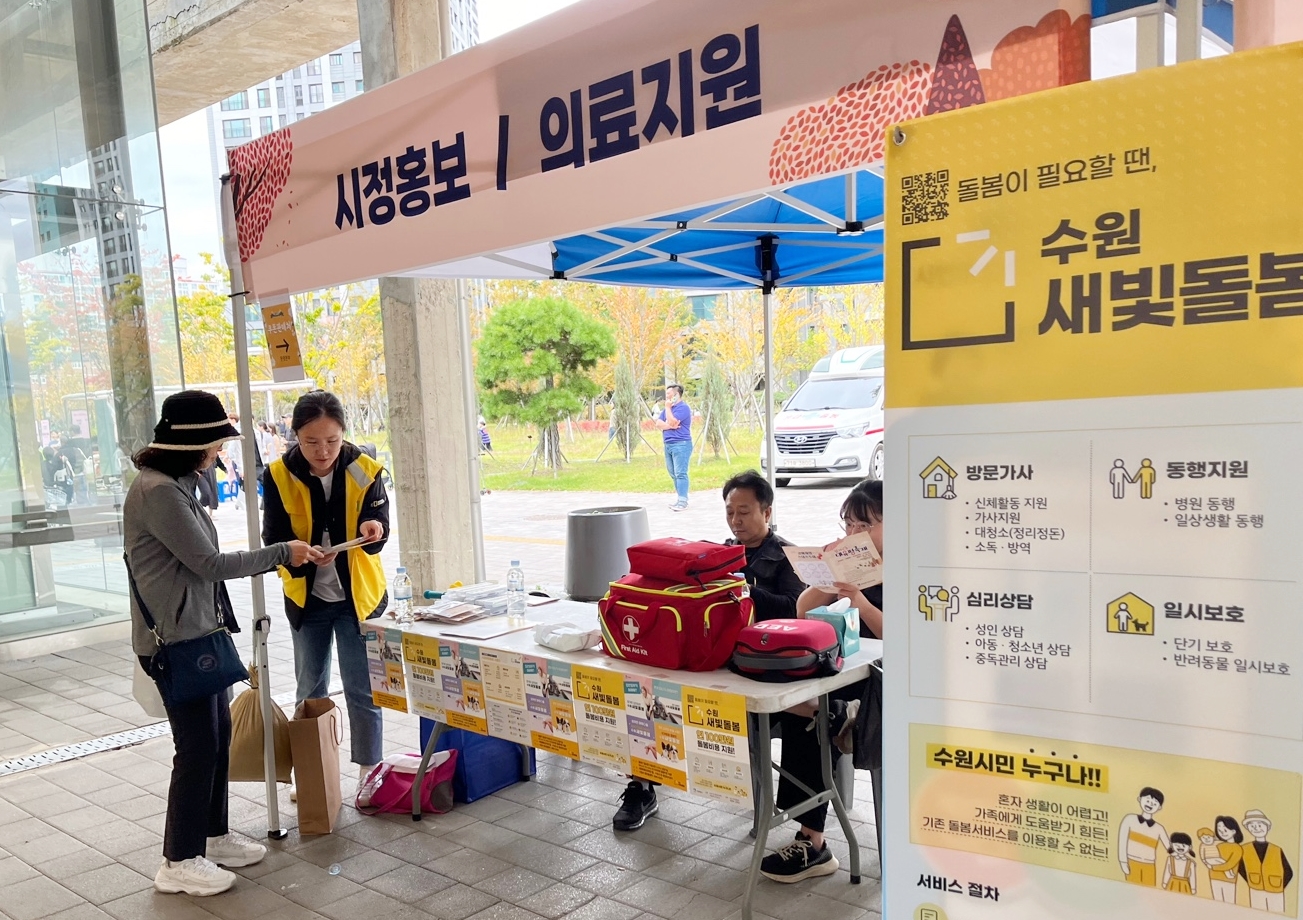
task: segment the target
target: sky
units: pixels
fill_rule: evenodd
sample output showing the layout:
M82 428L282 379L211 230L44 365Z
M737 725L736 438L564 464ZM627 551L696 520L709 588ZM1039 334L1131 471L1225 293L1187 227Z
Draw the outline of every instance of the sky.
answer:
M220 223L217 212L214 168L208 140L206 112L200 111L162 128L160 138L172 252L185 258L191 275L197 277L201 253L208 252L220 256ZM577 0L478 0L480 39L482 43L571 4ZM1092 29L1093 72L1096 79L1134 71L1135 24L1132 19ZM1168 16L1169 63L1175 44L1175 19ZM1214 42L1205 39L1203 53L1207 57L1225 53Z
M191 277L198 275L201 253L211 253L221 258L220 224L215 193L216 178L209 145L206 111L200 111L163 127L160 134L167 211L172 253L186 259ZM484 42L572 4L577 0L478 0L480 42Z

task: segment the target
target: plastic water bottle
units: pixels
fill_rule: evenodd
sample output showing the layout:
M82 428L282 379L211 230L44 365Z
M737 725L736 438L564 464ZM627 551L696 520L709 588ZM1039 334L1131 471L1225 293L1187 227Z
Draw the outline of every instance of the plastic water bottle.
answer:
M393 584L393 598L395 610L395 619L399 622L408 622L410 615L410 611L413 594L413 585L405 567L399 566Z
M517 623L523 620L526 612L525 579L524 573L519 560L512 560L507 575L508 602L507 611L509 622Z

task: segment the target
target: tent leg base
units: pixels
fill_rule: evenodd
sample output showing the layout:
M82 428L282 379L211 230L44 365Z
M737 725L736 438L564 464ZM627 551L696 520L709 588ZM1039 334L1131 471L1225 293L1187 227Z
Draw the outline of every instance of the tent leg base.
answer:
M287 838L288 834L288 830L284 829L269 829L266 835L268 839L275 840L282 840Z

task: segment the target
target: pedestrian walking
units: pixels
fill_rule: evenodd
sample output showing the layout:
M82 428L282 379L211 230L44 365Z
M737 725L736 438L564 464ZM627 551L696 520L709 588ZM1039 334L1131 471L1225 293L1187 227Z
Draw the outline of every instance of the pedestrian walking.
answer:
M687 509L689 498L689 463L693 448L691 431L692 411L683 398L683 386L671 383L665 389L665 406L657 416L656 425L662 432L665 463L676 493L675 501L670 505L671 510L682 511Z
M130 604L133 649L146 672L159 647L197 639L224 628L239 631L223 581L267 572L279 565L306 565L322 555L302 540L288 540L255 551L221 552L217 531L196 495L200 474L212 467L223 443L239 437L217 396L191 389L167 397L151 443L131 459L140 472L128 491L123 510L125 556L132 588ZM228 765L231 724L227 688L182 704L164 700L175 746L164 833L163 862L153 881L157 891L201 896L222 893L234 884L236 876L225 868L251 865L263 859L265 847L231 834L228 822Z

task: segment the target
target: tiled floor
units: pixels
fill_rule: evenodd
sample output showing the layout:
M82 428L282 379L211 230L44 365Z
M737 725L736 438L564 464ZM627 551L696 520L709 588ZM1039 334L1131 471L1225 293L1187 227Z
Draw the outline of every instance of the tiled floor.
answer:
M240 870L236 888L211 898L156 894L151 879L159 864L171 754L170 737L136 746L0 779L0 917L9 920L214 920L295 920L381 918L388 920L524 920L569 917L579 920L720 919L739 916L745 868L751 852L749 812L661 788L661 812L636 833L616 835L609 826L623 781L606 770L543 754L539 758L537 779L415 824L406 816L365 817L346 805L334 835L302 838L294 828L259 865ZM868 781L859 781L852 815L863 852L865 883L852 887L844 867L831 877L785 886L762 879L756 894L757 916L791 920L850 920L877 915L880 895ZM261 783L231 785L232 828L261 840L268 824ZM386 713L387 749L405 749L417 731L413 718ZM830 845L845 867L846 844L839 828L829 830ZM285 827L297 822L284 785L278 797ZM772 833L773 844L789 839L791 824ZM350 797L356 784L347 765L343 793Z
M158 867L172 748L170 737L0 778L0 920L257 920L373 920L524 920L565 917L581 920L720 920L738 915L751 846L749 813L662 788L660 813L636 833L616 836L609 827L623 781L603 769L540 753L537 779L416 824L405 816L364 817L346 805L334 835L302 838L295 829L225 895L200 899L154 893L151 878ZM0 761L152 723L130 697L133 657L125 640L0 665ZM647 506L653 535L725 536L721 499L714 493L694 494L690 511L670 513L662 496L567 493L499 493L483 497L488 576L501 578L511 558L522 558L530 582L563 583L565 512L575 508L631 503ZM786 887L762 879L756 895L757 916L795 920L850 920L879 913L880 894L868 775L860 774L852 812L863 849L865 884L851 887L845 868L832 877ZM825 542L837 533L837 513L846 485L782 489L777 506L784 536L799 542ZM268 825L262 784L233 784L231 806L232 828L262 840ZM293 659L288 630L276 613L270 643L273 694L293 697ZM414 718L386 712L387 750L411 750L418 736ZM242 549L244 517L226 506L217 515L225 547ZM231 584L237 610L250 609L248 581ZM278 799L286 828L298 823L285 786ZM829 843L845 866L846 846L839 829L831 829ZM791 839L791 823L771 833L771 846ZM384 553L388 568L398 564L397 540ZM353 793L352 768L344 766L345 800ZM267 581L273 611L280 601L275 582Z

